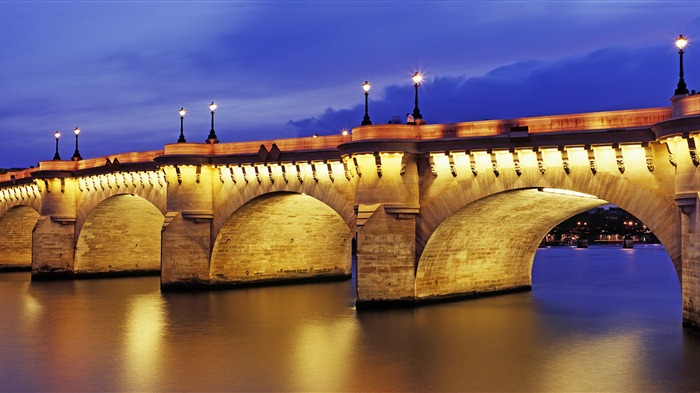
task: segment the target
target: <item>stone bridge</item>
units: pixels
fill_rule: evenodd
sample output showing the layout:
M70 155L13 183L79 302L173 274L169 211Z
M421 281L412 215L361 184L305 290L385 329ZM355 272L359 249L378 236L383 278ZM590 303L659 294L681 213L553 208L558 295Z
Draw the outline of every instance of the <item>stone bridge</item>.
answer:
M635 215L653 230L669 254L682 285L684 326L700 328L700 240L696 232L700 158L695 144L700 132L700 96L673 96L670 107L432 125L372 125L355 128L350 135L217 144L180 143L165 145L164 150L121 154L78 161L42 161L38 167L0 175L0 267L31 267L33 279L160 272L162 289L249 285L291 280L349 278L353 240L357 248L357 305L415 303L443 298L530 289L533 258L540 241L551 228L570 216L610 202Z

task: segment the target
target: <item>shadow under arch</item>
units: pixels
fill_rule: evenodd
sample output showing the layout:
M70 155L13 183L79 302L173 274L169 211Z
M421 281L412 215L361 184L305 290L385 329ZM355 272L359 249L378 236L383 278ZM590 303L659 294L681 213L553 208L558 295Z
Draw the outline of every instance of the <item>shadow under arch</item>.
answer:
M416 275L416 299L425 299L527 289L531 287L532 265L537 248L545 234L563 220L582 212L610 202L591 196L580 196L557 192L543 192L535 187L506 191L487 196L457 210L440 224L429 239L419 260Z
M230 285L251 284L274 281L290 281L316 279L349 278L351 274L351 252L352 232L345 220L335 210L316 198L303 194L287 192L273 192L256 197L237 209L225 222L218 234L214 244L210 264L210 284L215 285Z
M33 208L26 205L16 205L7 210L0 218L0 232L3 238L0 247L0 270L30 270L32 261L32 231L41 215Z
M86 275L106 273L141 274L160 272L161 248L161 233L164 217L160 210L146 199L132 194L118 194L103 200L88 214L77 237L74 266L74 273L78 275Z

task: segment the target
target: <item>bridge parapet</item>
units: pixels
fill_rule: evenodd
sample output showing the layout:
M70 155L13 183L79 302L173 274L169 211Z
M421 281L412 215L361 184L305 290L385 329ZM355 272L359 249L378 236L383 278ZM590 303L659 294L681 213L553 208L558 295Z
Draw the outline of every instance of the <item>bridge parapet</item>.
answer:
M671 117L674 118L697 115L700 115L700 95L695 94L690 96L686 95L679 95L671 97Z
M532 117L498 120L488 120L447 124L406 125L398 124L393 124L370 126L364 126L353 129L351 141L378 140L376 139L427 140L454 138L493 137L501 135L509 135L514 128L527 129L528 134L562 133L567 132L598 132L604 130L647 128L657 123L667 120L672 116L669 108L650 108L644 109L613 111L547 116Z

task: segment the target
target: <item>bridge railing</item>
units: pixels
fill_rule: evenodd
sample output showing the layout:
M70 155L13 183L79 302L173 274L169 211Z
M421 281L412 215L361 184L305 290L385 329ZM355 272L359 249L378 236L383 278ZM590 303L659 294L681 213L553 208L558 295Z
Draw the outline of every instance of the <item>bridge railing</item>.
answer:
M104 166L108 160L114 163L116 159L120 163L129 163L152 162L154 158L163 154L164 150L155 150L151 151L122 153L106 156L85 159L79 161L59 160L41 161L38 167L25 169L24 170L8 172L0 175L0 183L17 181L23 179L30 178L33 172L42 171L75 171L97 167Z
M213 144L189 143L179 143L169 144L165 146L164 155L207 155L214 156L246 154L253 154L257 153L262 145L269 150L274 143L282 152L296 151L325 150L336 149L340 144L351 141L352 137L349 135L328 135L325 136L262 140Z
M670 118L672 113L669 107L643 109L600 112L520 118L501 120L487 120L448 124L427 124L418 126L408 125L396 125L392 124L360 127L353 129L352 137L353 141L373 139L403 139L426 140L449 138L460 138L494 136L509 134L512 127L526 127L530 134L576 131L580 132L630 128L647 127Z

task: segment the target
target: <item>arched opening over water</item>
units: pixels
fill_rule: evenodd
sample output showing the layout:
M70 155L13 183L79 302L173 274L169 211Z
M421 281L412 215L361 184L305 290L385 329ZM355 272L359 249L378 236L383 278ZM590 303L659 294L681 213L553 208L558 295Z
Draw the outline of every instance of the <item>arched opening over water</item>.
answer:
M156 272L160 271L161 249L161 233L164 217L160 210L144 198L129 194L120 194L105 199L89 213L78 235L74 267L75 273L84 274L114 272L135 273Z
M512 290L532 287L532 265L537 248L547 233L559 223L570 217L595 207L606 205L608 201L589 195L562 190L530 188L507 191L487 196L459 209L442 222L431 235L420 257L416 274L416 297L420 299ZM661 232L657 234L662 243L674 233L675 228L661 228Z
M27 269L31 268L32 258L32 231L36 223L40 216L38 212L29 206L23 205L19 205L11 208L4 213L0 218L0 232L3 238L0 250L0 269L12 270L17 269Z
M351 273L351 248L352 232L343 218L329 206L308 195L284 192L274 192L257 197L243 205L228 218L218 234L213 249L210 266L210 279L212 284L252 283L263 281L278 281L326 277L349 277Z

